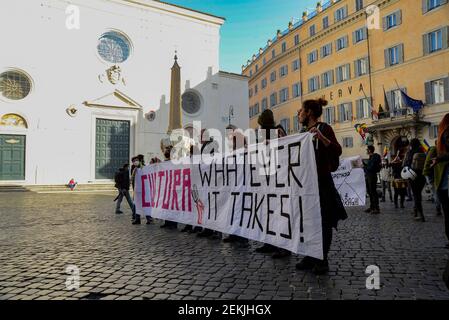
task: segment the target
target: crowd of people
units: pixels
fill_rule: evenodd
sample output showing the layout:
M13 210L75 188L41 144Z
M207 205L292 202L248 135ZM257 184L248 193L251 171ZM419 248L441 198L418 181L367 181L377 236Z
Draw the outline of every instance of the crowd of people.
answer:
M402 148L396 153L390 162L375 152L374 146L368 146L367 151L369 158L364 164L366 181L371 206L365 211L372 214L380 214L379 201L385 202L387 190L390 201L394 202L395 208L405 209L404 203L410 187L413 194L414 204L413 212L416 220L424 222L425 220L422 204L422 192L426 182L432 184L433 188L437 214L444 214L446 235L449 240L449 201L448 190L449 160L449 114L446 114L439 127L439 135L436 147L430 148L426 155L422 153L420 140L416 139L411 140L409 145ZM329 271L328 254L331 246L333 235L333 229L337 229L338 222L348 217L340 197L335 187L331 173L338 169L342 149L331 126L319 120L322 115L323 107L327 105L327 100L306 100L298 112L298 120L302 125L302 132L312 132L315 136L315 156L317 167L322 223L323 250L324 256L323 260L305 256L295 267L300 270L311 270L316 274L325 274ZM136 209L129 191L134 185L137 169L145 166L144 155L138 155L132 159L132 167L125 163L115 176L116 187L119 193L116 199L116 214L123 213L120 209L123 198L127 200L132 212L132 224L141 224L140 215L136 214ZM219 232L197 226L185 225L180 231L195 235L201 238L216 239L228 243L234 243L241 247L248 247L248 239L233 235L223 237ZM268 109L262 112L258 119L258 123L261 129L265 129L267 140L285 136L286 132L280 125L276 125L272 111ZM274 259L286 258L292 254L288 251L269 244L264 244L255 250L259 253L270 253ZM164 221L160 227L170 229L178 229L177 222ZM167 146L163 151L164 155L164 161L170 161L172 148ZM383 192L380 200L377 190L378 174L380 174L380 180ZM202 151L212 140L202 141ZM152 217L146 217L146 224L154 223ZM152 158L150 163L161 162L156 158ZM408 170L409 176L405 176L404 170ZM192 155L196 146L191 146ZM234 149L238 148L234 140Z

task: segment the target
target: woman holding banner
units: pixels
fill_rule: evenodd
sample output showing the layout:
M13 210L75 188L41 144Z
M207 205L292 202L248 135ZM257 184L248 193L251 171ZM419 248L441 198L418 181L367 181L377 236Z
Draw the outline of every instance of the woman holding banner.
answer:
M302 107L298 112L298 120L303 126L303 132L309 132L315 134L316 143L315 156L317 167L320 201L322 222L323 248L324 259L320 260L310 257L303 258L301 262L296 265L296 268L300 270L311 270L316 274L324 274L329 271L328 256L332 240L333 228L337 228L338 221L347 219L347 214L342 203L340 196L337 191L334 184L331 173L337 170L339 165L339 158L342 153L342 149L336 138L332 127L325 123L319 122L323 109L327 104L327 100L321 99L315 100L308 100L304 102Z

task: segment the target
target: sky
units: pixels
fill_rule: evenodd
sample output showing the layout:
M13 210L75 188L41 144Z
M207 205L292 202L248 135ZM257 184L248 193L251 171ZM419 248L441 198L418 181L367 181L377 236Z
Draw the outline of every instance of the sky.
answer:
M316 6L317 0L164 0L167 2L183 6L215 15L226 18L226 21L221 30L220 65L220 69L227 72L241 73L241 66L251 59L253 54L257 53L260 47L265 47L268 39L272 39L275 36L278 29L283 31L287 29L289 21L293 18L297 19L301 18L302 14L307 8L309 12L314 10Z

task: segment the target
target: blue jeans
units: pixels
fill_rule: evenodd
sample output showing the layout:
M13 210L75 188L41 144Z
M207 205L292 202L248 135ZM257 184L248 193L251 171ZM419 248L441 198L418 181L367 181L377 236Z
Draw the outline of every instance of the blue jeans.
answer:
M135 214L135 206L129 192L129 190L123 189L118 191L120 192L116 204L116 210L120 210L120 208L123 198L125 197L133 213L134 216Z

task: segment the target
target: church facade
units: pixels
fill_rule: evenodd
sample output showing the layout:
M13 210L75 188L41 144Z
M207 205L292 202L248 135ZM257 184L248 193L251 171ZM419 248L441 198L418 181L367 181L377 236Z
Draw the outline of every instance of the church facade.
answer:
M189 131L194 121L201 121L202 128L215 128L224 133L229 124L246 130L249 126L248 105L248 77L219 71L220 26L226 21L222 18L157 1L147 0L99 0L81 1L48 0L38 1L17 0L0 2L0 24L3 30L10 30L3 34L0 55L0 184L44 185L49 184L65 184L73 177L79 184L110 182L116 169L129 161L133 155L142 154L148 159L161 154L160 141L167 135L169 120L171 74L175 53L181 72L180 92L182 96L182 126Z

